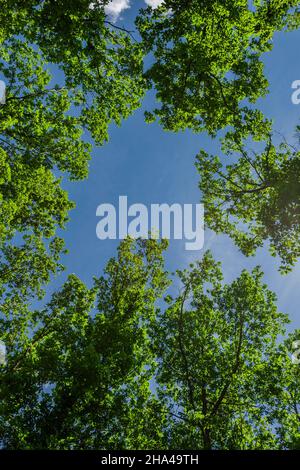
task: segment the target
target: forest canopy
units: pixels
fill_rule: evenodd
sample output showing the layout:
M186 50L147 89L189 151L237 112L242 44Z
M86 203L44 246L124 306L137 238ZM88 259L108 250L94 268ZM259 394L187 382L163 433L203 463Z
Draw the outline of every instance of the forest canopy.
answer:
M300 405L299 368L290 358L299 330L287 335L288 316L278 311L276 295L264 284L262 269L244 270L231 283L225 283L222 268L209 251L187 270L180 270L172 277L164 265L165 240L125 240L90 288L74 273L45 302L44 293L64 267L61 261L66 249L62 232L75 205L62 185L64 180L79 181L88 177L92 146L103 146L109 139L110 125L120 124L140 107L147 92L154 91L154 104L145 113L146 123L157 121L166 132L190 131L206 133L220 142L220 155L212 155L200 148L195 163L200 176L199 199L205 204L207 228L230 236L243 254L250 256L267 241L272 255L280 257L282 274L291 270L300 256L300 177L299 150L284 139L276 140L272 122L264 116L256 102L268 94L269 84L264 72L264 56L271 53L275 33L297 30L300 20L298 0L219 0L212 2L193 0L166 0L156 8L144 8L136 15L134 28L121 26L107 14L108 1L70 0L0 0L0 76L6 86L5 103L0 104L0 339L6 347L6 361L0 364L0 447L8 449L288 449L300 448Z

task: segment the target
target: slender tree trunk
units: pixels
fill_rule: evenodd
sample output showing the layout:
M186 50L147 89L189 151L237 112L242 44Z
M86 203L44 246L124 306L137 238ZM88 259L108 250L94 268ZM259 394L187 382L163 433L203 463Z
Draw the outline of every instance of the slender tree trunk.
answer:
M211 437L210 433L210 429L206 428L202 430L203 439L204 445L204 450L211 450L212 448Z

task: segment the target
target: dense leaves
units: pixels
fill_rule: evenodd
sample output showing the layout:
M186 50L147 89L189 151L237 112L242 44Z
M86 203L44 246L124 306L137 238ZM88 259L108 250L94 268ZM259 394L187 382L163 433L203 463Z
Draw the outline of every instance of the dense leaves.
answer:
M283 272L291 268L299 255L299 152L286 145L274 146L270 125L252 104L269 89L260 56L271 49L274 32L293 29L299 26L298 0L214 1L165 1L160 8L143 10L135 20L141 37L137 41L130 32L108 20L103 9L109 1L67 0L2 0L0 12L0 73L7 86L6 103L0 107L0 319L1 337L7 349L7 363L0 365L0 444L9 449L47 448L52 449L240 449L299 448L299 367L291 362L292 343L300 337L296 330L285 342L280 341L288 318L277 311L275 295L263 284L261 271L244 272L230 284L224 284L220 267L208 253L188 271L179 272L164 300L170 281L162 263L166 242L125 240L120 246L117 258L110 260L102 276L89 289L73 274L48 302L39 308L33 303L43 297L43 288L61 268L60 258L65 246L56 229L65 227L72 204L62 186L62 177L79 180L87 176L91 147L86 137L101 145L108 139L109 125L126 119L138 106L147 88L155 87L160 107L145 115L149 122L157 117L165 129L175 131L188 128L213 135L231 125L224 143L223 152L233 159L228 164L201 151L196 162L202 178L200 183L209 227L230 235L245 254L251 254L268 239L273 253L281 256ZM244 140L250 136L266 146L251 155ZM151 66L144 70L143 57L150 53ZM173 294L180 281L181 291Z
M180 293L174 296L174 286L163 302L162 298L170 283L163 266L162 253L167 244L152 240L135 242L127 238L120 246L117 258L109 261L103 274L90 290L73 274L43 310L30 312L23 306L18 317L2 319L1 326L8 352L7 364L0 369L1 418L0 423L2 443L6 448L95 449L158 449L162 448L189 449L219 448L226 449L260 449L293 447L299 442L299 367L291 363L292 340L299 337L297 332L284 344L278 345L278 336L284 332L287 317L276 310L274 294L263 284L261 271L257 268L251 273L244 271L230 284L223 284L220 265L208 253L188 271L178 272L181 285Z
M65 87L74 94L73 98L76 105L80 105L81 111L81 123L90 131L97 142L102 143L108 136L107 132L108 126L112 121L120 123L122 118L126 118L139 104L139 100L143 96L142 59L141 46L134 41L129 34L118 29L106 18L103 8L109 1L97 1L93 3L86 0L79 0L71 2L67 0L43 1L32 0L20 1L7 0L1 12L1 23L4 27L3 35L6 39L13 35L22 35L30 43L36 44L44 60L51 64L56 64L63 73Z
M262 54L272 49L273 38L275 31L288 31L299 27L299 1L279 1L261 0L250 2L246 0L235 0L208 2L190 0L185 2L165 0L159 8L145 10L136 21L146 51L153 56L152 64L146 72L149 85L155 87L157 99L161 105L145 115L149 122L157 118L165 129L175 131L190 129L196 132L205 130L214 137L221 129L226 129L227 134L224 152L231 160L211 157L202 149L196 161L201 178L199 186L206 209L206 225L217 232L229 234L245 254L252 254L268 239L273 256L278 255L282 261L281 271L286 272L292 268L299 256L299 182L298 151L282 145L277 149L270 141L271 126L260 111L252 106L257 100L268 92L268 83L264 74ZM245 148L245 140L250 139L265 142L265 150L260 148L254 156Z
M298 18L294 10L299 1L266 1L230 0L209 2L196 0L182 1L166 0L156 11L149 8L137 19L137 25L147 52L154 55L153 64L146 73L149 83L155 86L158 100L162 105L146 115L149 122L157 117L165 129L176 131L189 128L195 131L207 130L212 135L229 125L237 126L246 122L253 113L243 100L253 103L267 92L268 83L264 75L261 54L272 49L272 39L275 32L287 28L291 18ZM258 115L257 119L262 120L262 116Z
M157 419L156 409L160 410L160 404L150 392L150 382L154 360L147 331L156 314L155 302L161 296L168 284L163 268L162 257L165 242L158 244L154 241L141 241L136 244L127 239L119 248L118 258L110 260L102 277L95 279L95 286L89 290L75 275L71 276L61 290L55 294L46 308L40 311L28 312L23 308L18 321L11 322L8 318L1 321L8 353L7 367L1 369L1 410L0 432L3 444L9 448L87 448L147 447L152 438L154 446L160 430L150 426L151 419ZM136 436L136 415L132 415L134 408L140 414L147 402L153 409L149 414L149 418L140 416L139 431Z
M273 142L274 138L270 135L268 140L264 143L256 144L258 148L256 152L243 142L236 140L236 134L227 135L223 143L224 157L209 156L205 151L201 151L198 156L196 165L201 176L199 186L202 192L202 199L206 208L206 224L215 231L229 234L244 254L250 255L267 240L270 246L270 250L273 256L278 255L281 259L281 272L287 272L292 268L300 254L300 155L298 149L285 142L276 147ZM232 163L227 163L229 156Z
M254 449L283 448L289 445L285 439L281 440L279 434L283 429L297 436L297 425L285 429L287 416L296 420L295 410L290 414L291 401L287 395L287 386L291 383L295 385L299 377L298 369L292 365L287 349L279 351L276 342L287 320L286 316L278 312L275 303L275 295L263 284L261 271L258 267L251 273L243 271L239 277L230 284L223 284L221 268L207 252L201 261L190 270L178 273L183 285L180 296L167 298L169 306L159 314L154 330L153 342L159 359L156 375L159 397L168 410L169 446L176 449ZM289 375L289 381L285 381L283 374Z
M0 212L1 216L0 233L1 252L0 269L10 272L10 290L13 286L13 265L18 266L17 256L22 252L25 260L22 265L24 277L40 280L27 286L28 294L41 292L41 288L59 268L59 251L63 251L63 241L56 238L56 229L65 227L72 204L61 187L60 175L66 172L73 181L87 177L90 146L83 138L84 133L89 132L96 143L101 144L108 138L108 127L113 122L118 124L138 107L146 88L154 84L162 107L158 113L165 128L175 130L190 127L195 130L206 130L212 134L231 124L244 134L254 133L258 139L265 124L260 111L239 105L242 100L254 101L265 94L267 87L260 56L270 48L274 31L297 27L296 2L256 2L251 9L244 0L201 4L197 2L167 2L157 9L147 9L138 16L136 22L142 39L138 42L130 32L114 24L106 17L104 8L108 1L90 2L86 0L71 2L64 0L47 1L27 0L22 1L4 0L0 12L0 73L7 86L6 104L0 107ZM33 274L32 252L41 258L47 271ZM149 70L143 71L143 55L149 52L155 57Z
M74 206L61 186L61 174L66 173L73 181L87 177L91 146L83 138L83 133L89 132L98 145L108 139L108 125L113 122L118 124L136 108L144 92L141 46L135 43L128 34L115 28L106 18L103 7L107 2L97 2L92 8L87 1L70 2L66 1L7 1L1 2L0 17L0 74L6 85L6 102L0 108L0 250L1 292L4 303L7 295L11 298L13 293L23 296L24 302L30 294L41 294L41 288L60 267L59 256L63 249L63 241L56 237L57 228L64 228L70 211Z

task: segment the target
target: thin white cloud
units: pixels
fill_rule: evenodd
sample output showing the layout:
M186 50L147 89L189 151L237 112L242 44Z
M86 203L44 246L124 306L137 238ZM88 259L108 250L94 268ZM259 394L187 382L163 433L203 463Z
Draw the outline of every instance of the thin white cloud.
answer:
M153 7L151 8L156 8L162 4L164 0L145 0L145 2L147 5Z
M108 16L110 16L113 21L116 21L124 10L130 8L130 0L112 0L111 2L107 4L104 8L105 12Z

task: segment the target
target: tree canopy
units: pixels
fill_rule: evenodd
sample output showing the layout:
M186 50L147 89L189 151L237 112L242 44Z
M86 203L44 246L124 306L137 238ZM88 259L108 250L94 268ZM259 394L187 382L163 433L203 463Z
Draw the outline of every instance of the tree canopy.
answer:
M236 128L254 117L259 120L263 119L261 114L253 110L249 105L267 93L268 85L261 56L272 49L272 40L275 32L297 27L299 19L297 12L298 1L276 1L262 0L251 2L247 0L233 0L208 2L195 0L183 1L165 0L159 8L145 10L136 20L146 51L154 56L153 63L145 73L149 83L155 87L157 100L162 106L146 113L148 121L158 118L163 127L168 130L176 131L189 128L197 132L205 130L213 135L230 125Z
M73 274L61 289L55 293L46 307L39 311L23 311L19 324L1 321L8 352L6 366L0 368L1 417L0 424L2 443L6 448L93 449L282 449L298 446L299 441L299 367L290 361L290 345L278 341L289 319L277 310L275 296L262 281L262 272L258 267L251 272L244 271L230 285L223 282L221 268L209 252L189 270L178 272L170 287L170 276L165 271L162 257L166 242L127 239L120 245L117 258L109 260L103 275L95 280L93 288L89 289ZM179 294L173 294L179 279L181 285ZM291 342L300 332L295 332L286 342Z
M214 2L165 0L161 7L142 9L135 20L136 32L117 25L104 13L109 0L2 0L0 11L0 75L6 85L6 102L0 105L0 334L8 355L0 365L0 446L9 449L288 449L300 448L299 367L289 358L300 331L285 335L288 317L277 310L276 297L264 283L261 268L245 271L229 284L224 282L221 266L208 251L198 263L172 277L164 268L165 241L126 239L90 289L73 273L45 304L44 289L63 268L60 257L66 250L58 230L65 228L74 205L63 185L63 180L79 181L87 177L92 145L102 145L109 139L109 126L128 118L140 105L145 93L153 88L157 99L153 110L146 111L146 122L157 119L165 130L204 132L215 138L223 130L222 156L212 156L202 149L196 159L208 228L230 235L244 254L251 255L268 240L272 254L280 256L282 273L291 270L300 254L299 209L299 150L284 142L277 144L271 124L254 103L269 91L261 55L271 50L275 32L295 30L300 25L298 0L219 0ZM248 150L251 140L255 142L255 151Z
M64 228L70 211L74 206L61 186L61 179L65 172L73 181L87 177L91 146L85 139L86 132L90 133L96 144L103 144L108 138L108 127L111 122L119 123L135 109L144 93L144 79L142 75L142 57L141 46L133 41L127 33L116 29L106 18L102 5L108 2L98 3L92 9L87 1L70 2L66 1L4 1L1 6L0 19L0 49L1 53L0 72L6 84L6 103L0 107L0 215L0 250L1 294L9 293L10 302L13 294L20 295L24 302L27 295L41 294L41 287L60 269L59 258L64 249L62 239L56 236L57 228Z
M260 142L256 151L245 142L237 141L234 134L228 135L223 142L223 157L208 155L206 151L201 151L197 157L196 165L201 177L199 185L202 192L202 200L206 208L206 222L208 226L217 232L228 233L245 255L253 255L256 249L268 241L272 255L280 257L281 261L280 269L284 274L292 269L300 255L300 213L299 184L300 180L299 161L300 154L298 149L285 141L277 146L274 143L274 137L270 134L266 142Z
M66 172L73 181L87 177L91 147L86 140L86 132L92 136L96 144L103 144L108 138L108 126L113 122L119 124L137 108L146 90L154 85L163 107L153 113L159 117L165 129L176 130L190 128L196 131L205 130L214 135L217 131L230 126L245 136L252 132L259 139L266 128L262 112L240 103L246 98L251 103L266 93L268 84L263 72L262 54L272 48L271 40L276 31L298 27L297 1L258 1L250 7L246 0L208 3L195 1L183 2L167 1L156 9L149 8L141 12L135 21L141 38L137 40L130 31L116 25L106 16L104 8L108 1L70 1L5 0L0 13L0 46L1 52L0 71L7 86L6 104L0 108L0 178L1 222L0 226L2 289L10 291L18 285L18 265L28 282L24 282L22 293L41 292L41 287L59 268L60 253L64 250L62 240L56 237L56 228L66 226L69 210L74 206L61 186L61 178ZM152 53L152 64L147 68L143 63L144 55Z

